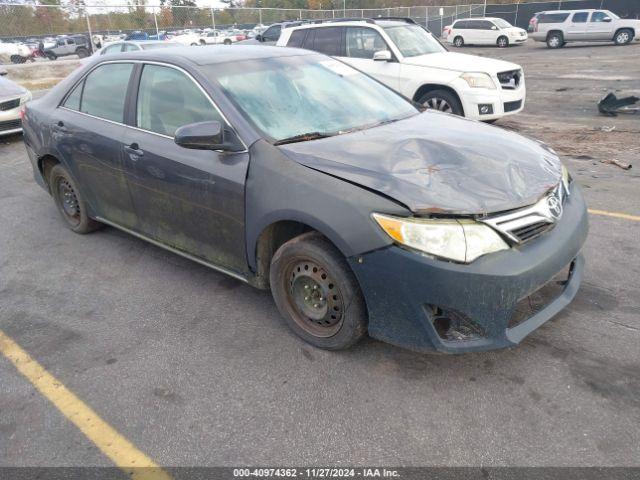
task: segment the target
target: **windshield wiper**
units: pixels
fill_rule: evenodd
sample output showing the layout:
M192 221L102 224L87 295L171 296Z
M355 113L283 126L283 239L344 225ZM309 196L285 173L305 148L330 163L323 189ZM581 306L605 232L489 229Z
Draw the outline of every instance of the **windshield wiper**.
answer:
M335 133L310 132L309 133L305 133L282 139L275 142L274 145L279 145L306 141L318 139L325 138L336 135Z

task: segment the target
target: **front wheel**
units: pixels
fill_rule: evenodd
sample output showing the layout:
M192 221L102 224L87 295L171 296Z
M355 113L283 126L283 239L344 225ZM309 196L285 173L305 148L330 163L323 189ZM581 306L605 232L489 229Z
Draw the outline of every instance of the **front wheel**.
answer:
M19 55L12 55L10 58L11 63L16 64L21 64L26 62L26 57L23 57Z
M509 46L509 42L508 38L504 36L500 36L497 40L497 46L500 48L505 48Z
M53 53L45 53L46 57L50 60L53 61L57 59L57 56Z
M231 43L232 43L230 39L225 39L223 43L225 45L231 45Z
M335 350L348 348L365 336L367 331L367 314L364 300L356 279L343 256L329 241L316 232L310 232L295 238L282 245L273 256L270 269L270 286L276 305L291 329L299 336L312 345L324 349Z
M624 29L617 32L614 38L614 41L616 45L625 45L631 42L633 38L633 32L628 29Z
M454 39L453 43L455 47L460 48L464 46L464 39L460 36L456 36Z
M461 104L458 98L447 90L433 90L424 95L419 99L419 103L428 108L457 115L463 116L464 114Z
M49 180L50 189L56 205L65 223L70 229L76 233L83 234L88 233L102 226L100 223L92 219L88 216L86 204L75 182L66 169L62 165L58 164L51 169Z

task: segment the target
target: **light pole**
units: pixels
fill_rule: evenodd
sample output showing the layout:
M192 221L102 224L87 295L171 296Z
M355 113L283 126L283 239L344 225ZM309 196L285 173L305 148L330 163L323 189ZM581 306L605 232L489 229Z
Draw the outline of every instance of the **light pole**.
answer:
M343 17L346 18L346 0L343 0Z

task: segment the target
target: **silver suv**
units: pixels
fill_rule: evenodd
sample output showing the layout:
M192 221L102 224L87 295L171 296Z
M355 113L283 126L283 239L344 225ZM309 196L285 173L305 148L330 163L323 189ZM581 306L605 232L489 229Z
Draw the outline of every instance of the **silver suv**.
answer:
M619 45L625 45L638 38L640 31L640 20L622 19L611 11L605 10L560 10L554 11L541 12L531 20L530 24L534 29L530 35L535 41L546 42L549 48L561 48L569 41L612 41Z

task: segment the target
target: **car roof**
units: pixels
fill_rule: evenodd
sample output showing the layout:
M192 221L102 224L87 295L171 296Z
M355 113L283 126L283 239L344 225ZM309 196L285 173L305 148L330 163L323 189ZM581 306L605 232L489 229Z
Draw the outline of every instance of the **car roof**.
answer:
M323 28L341 26L359 26L368 25L373 26L377 25L383 28L388 27L400 26L415 25L415 22L410 22L400 19L394 19L384 18L380 19L372 18L364 18L362 19L340 19L320 21L311 21L311 23L307 23L291 28L291 30L296 29L319 28Z
M186 46L180 46L131 52L124 52L118 55L117 60L141 60L180 63L187 61L197 65L206 65L268 58L310 55L317 55L317 52L291 48L256 45L241 45L227 46L218 45L214 46L200 46L196 47Z
M584 8L586 9L563 10L555 10L538 12L538 14L546 14L561 13L584 12L589 12L602 11L606 9L588 9Z

